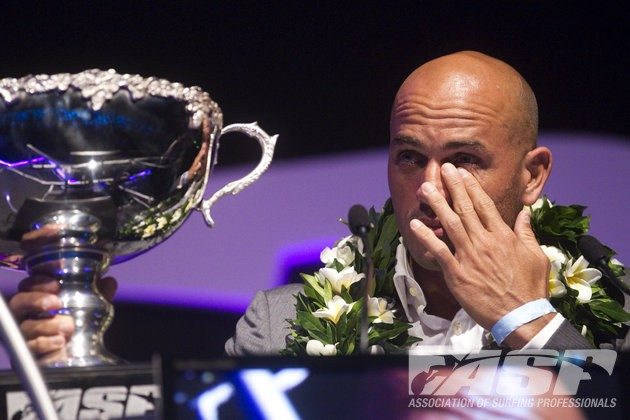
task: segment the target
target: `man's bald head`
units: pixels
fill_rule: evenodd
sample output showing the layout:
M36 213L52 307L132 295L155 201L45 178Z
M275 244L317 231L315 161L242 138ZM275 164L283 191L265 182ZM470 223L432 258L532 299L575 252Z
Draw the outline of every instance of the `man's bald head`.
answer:
M418 241L409 223L417 218L428 227L453 250L453 245L422 190L424 184L429 183L441 193L449 204L455 205L443 177L444 164L448 163L465 170L472 175L494 203L504 222L512 228L523 205L532 205L540 195L551 169L552 160L550 151L543 147L536 147L537 127L537 106L533 92L520 74L503 62L480 53L467 51L444 56L426 63L414 71L403 83L396 96L391 112L388 179L397 225L415 263L428 270L440 270L433 254Z
M501 122L508 130L510 138L522 150L529 150L536 145L538 125L538 110L535 95L525 79L513 68L504 62L481 53L472 51L462 51L435 59L424 64L411 73L403 83L396 96L392 110L392 119L398 107L408 95L419 95L431 98L445 98L449 100L474 103L488 108L492 112L501 112Z

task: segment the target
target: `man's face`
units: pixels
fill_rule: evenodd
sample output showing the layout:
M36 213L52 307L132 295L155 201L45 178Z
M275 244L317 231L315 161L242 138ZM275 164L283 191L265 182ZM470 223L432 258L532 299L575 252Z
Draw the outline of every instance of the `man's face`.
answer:
M508 126L509 104L502 100L500 95L480 91L479 87L465 77L456 75L437 84L420 80L405 83L398 94L392 111L388 168L389 186L398 226L406 246L415 262L425 269L438 270L439 266L435 260L413 237L408 223L415 217L426 225L455 252L439 221L420 193L420 187L423 182L431 181L452 205L450 197L441 179L440 170L442 164L449 162L470 172L493 200L504 220L509 226L513 226L517 215L523 206L521 198L525 182L522 177L525 151L513 145Z

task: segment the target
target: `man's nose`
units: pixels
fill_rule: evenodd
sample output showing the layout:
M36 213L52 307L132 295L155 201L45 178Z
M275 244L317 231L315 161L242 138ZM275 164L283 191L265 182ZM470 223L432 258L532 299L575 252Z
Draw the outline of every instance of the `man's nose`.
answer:
M424 178L421 182L431 182L442 195L450 202L450 198L447 190L443 184L442 180L441 171L441 163L433 160L430 160L425 168L424 173Z

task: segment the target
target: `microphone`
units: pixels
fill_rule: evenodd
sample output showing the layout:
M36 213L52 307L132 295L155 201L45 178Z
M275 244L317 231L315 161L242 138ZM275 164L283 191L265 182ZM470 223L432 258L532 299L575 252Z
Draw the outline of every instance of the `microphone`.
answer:
M367 235L371 227L367 210L362 206L357 204L351 207L349 211L348 218L349 227L352 234L361 238L364 246L366 265L366 280L363 284L362 291L362 295L364 299L364 304L361 311L360 334L360 338L359 349L362 354L368 354L368 312L369 290L373 289L373 278L374 266L372 258L372 250Z
M612 271L608 265L606 251L604 247L597 238L589 235L583 235L578 239L577 244L578 248L588 262L604 273L611 283L626 294L630 294L630 287L622 282Z
M362 237L364 235L366 235L370 228L370 223L368 213L366 209L362 205L356 204L350 208L348 215L349 228L352 234Z

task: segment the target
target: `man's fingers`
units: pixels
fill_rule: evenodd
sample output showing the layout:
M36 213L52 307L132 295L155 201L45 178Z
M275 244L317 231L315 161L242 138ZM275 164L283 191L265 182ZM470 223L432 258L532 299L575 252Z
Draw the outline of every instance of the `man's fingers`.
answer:
M42 319L28 319L23 321L20 325L20 329L26 340L32 340L42 336L50 337L58 335L62 335L65 339L69 339L74 331L74 323L71 317L66 315L58 315L52 318Z
M107 301L111 303L114 297L117 290L117 281L112 277L104 277L97 280L97 287L100 292Z
M62 351L66 344L66 340L63 335L59 334L54 336L41 336L31 340L27 340L27 346L32 353L36 356L41 356L46 355L50 353L58 351Z
M38 229L25 233L21 239L21 248L27 252L32 251L42 246L53 242L59 239L60 225L48 224Z
M493 200L483 189L475 177L471 175L468 171L463 168L458 168L458 171L461 176L476 213L479 219L485 228L490 231L499 231L505 228L505 224Z
M34 314L45 313L51 313L61 308L61 303L58 297L53 294L41 292L23 292L15 295L9 302L9 306L14 315L18 320L22 320Z
M40 365L45 364L52 364L56 362L64 362L68 360L68 354L67 350L65 346L57 350L50 352L38 357L38 362Z
M441 168L441 175L450 195L452 203L451 205L453 210L460 218L469 236L474 235L482 235L485 230L482 224L469 194L462 175L454 165L450 163L444 163Z
M457 261L447 245L435 235L433 231L417 219L413 219L410 223L410 227L419 241L435 258L445 272L451 271L457 263Z
M52 277L40 275L34 275L24 279L19 283L18 288L18 292L32 292L36 291L54 294L56 294L59 292L60 286L58 281Z
M466 247L470 246L470 238L460 217L453 211L445 198L431 182L424 182L421 186L421 190L427 203L436 215L453 245L458 249L462 250Z

